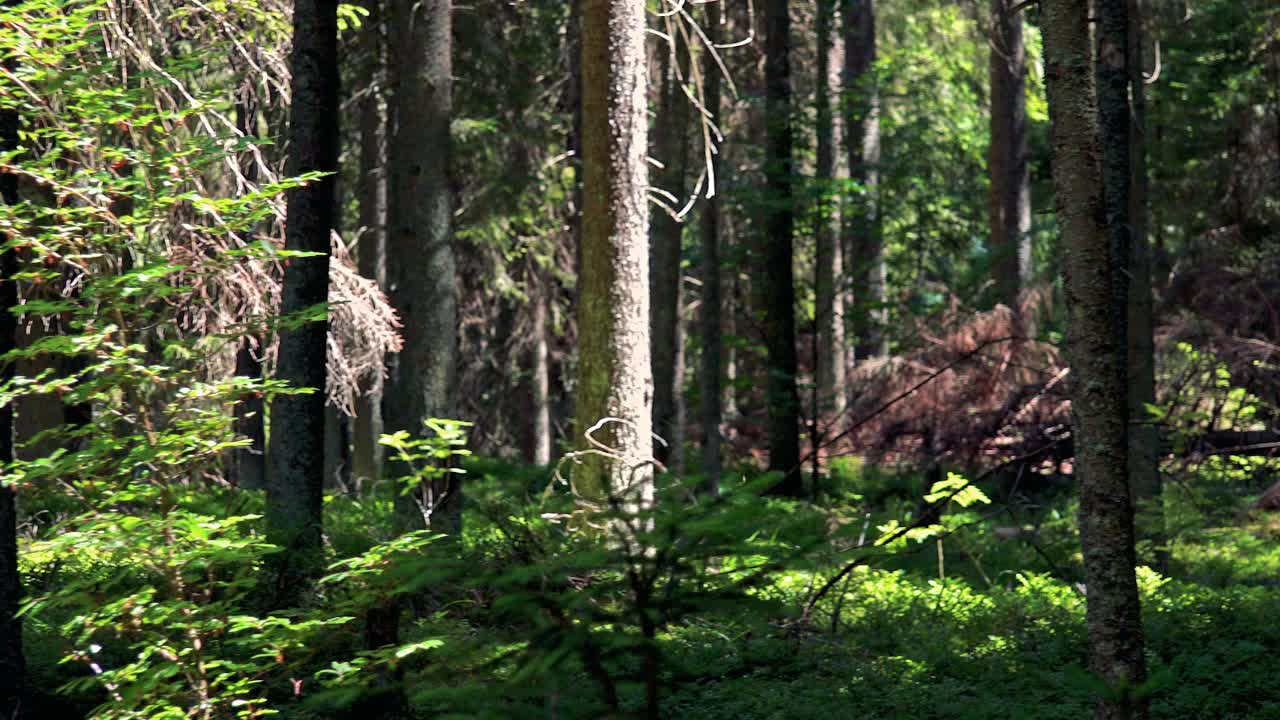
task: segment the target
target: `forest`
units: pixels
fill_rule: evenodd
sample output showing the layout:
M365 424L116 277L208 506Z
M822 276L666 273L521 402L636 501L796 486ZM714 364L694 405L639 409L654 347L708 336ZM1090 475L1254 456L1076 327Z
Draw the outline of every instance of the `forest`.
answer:
M0 0L0 718L7 720L680 719L1280 719L1280 125L1280 4L1269 0Z

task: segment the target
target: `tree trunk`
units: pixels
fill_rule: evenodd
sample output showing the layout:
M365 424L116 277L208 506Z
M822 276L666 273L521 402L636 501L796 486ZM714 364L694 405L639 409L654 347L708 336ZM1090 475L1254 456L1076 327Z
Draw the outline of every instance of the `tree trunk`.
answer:
M325 405L325 479L324 490L333 493L347 493L351 491L350 423L349 418L338 408L329 402Z
M236 433L250 441L248 445L235 451L232 460L232 478L235 485L241 489L262 490L266 487L267 470L266 465L264 416L265 404L261 397L251 396L243 399L236 407ZM235 371L238 376L256 379L261 379L263 370L260 355L263 350L253 337L243 337L237 350Z
M767 402L770 470L783 473L782 479L769 492L796 498L803 496L799 443L799 402L796 383L797 367L795 327L795 294L793 272L793 240L794 220L792 110L790 57L790 29L789 0L765 0L766 38L766 107L767 137L765 159L767 194L763 260L766 266L763 273L764 329L767 354Z
M861 187L860 202L852 202L846 222L848 238L845 244L845 267L852 279L853 309L852 325L856 340L855 357L859 359L887 356L886 311L885 307L887 270L879 227L878 193L880 152L879 100L874 68L877 55L874 0L846 0L842 10L845 40L844 81L844 122L850 176Z
M1118 336L1113 277L1118 271L1104 220L1103 179L1099 148L1097 101L1094 94L1087 0L1041 0L1047 88L1052 125L1053 171L1058 220L1064 251L1063 273L1069 325L1068 358L1073 371L1070 392L1080 485L1080 530L1087 584L1088 657L1090 670L1113 688L1132 688L1144 680L1143 640L1135 570L1133 514L1128 485L1127 409L1123 344ZM1099 698L1094 716L1101 719L1146 717L1144 703L1121 691L1117 698Z
M1160 431L1150 417L1148 406L1156 404L1153 298L1151 255L1147 230L1147 204L1148 185L1146 165L1145 118L1145 82L1143 77L1142 0L1130 0L1130 30L1129 65L1133 127L1131 137L1130 240L1128 318L1128 375L1130 427L1129 448L1130 483L1137 513L1137 537L1152 544L1157 569L1167 571L1168 561L1164 524L1162 484L1159 468Z
M22 639L22 623L17 614L22 598L22 586L18 563L16 490L10 486L0 486L0 679L0 718L18 718L25 681L25 664ZM17 283L13 278L20 268L15 249L0 253L0 355L14 350L17 338L17 316L12 313L19 303ZM15 460L14 403L9 402L0 407L0 464L9 464ZM19 116L16 110L0 110L0 153L11 151L19 145ZM0 199L8 206L18 203L17 174L0 173ZM10 362L0 366L0 383L6 383L14 377L14 364Z
M1015 0L991 0L990 94L990 140L988 156L990 233L988 248L997 301L1016 310L1020 293L1031 281L1031 237L1030 179L1028 160L1028 129L1025 100L1026 57L1021 10L1014 11Z
M309 393L277 396L272 404L266 516L270 541L283 549L275 557L275 602L281 606L295 605L306 580L322 567L322 492L324 469L324 422L327 314L319 319L280 331L276 378L295 388L311 389ZM339 76L337 56L337 0L296 0L293 19L292 98L288 165L291 177L310 172L336 173L338 157ZM316 253L314 257L291 257L285 269L281 315L297 314L322 306L327 300L331 232L335 218L335 180L331 174L287 192L286 249Z
M388 432L405 431L421 437L427 418L451 418L456 410L454 392L457 358L457 277L451 226L450 135L451 99L451 0L423 0L393 3L393 31L398 39L393 66L397 76L395 91L395 151L390 155L392 196L388 250L388 279L391 300L403 323L403 349L392 361L384 395L384 421ZM430 528L448 533L461 531L462 489L455 473L450 473L422 488L416 499L426 513L409 506L402 515L419 527L424 513Z
M530 407L532 419L529 441L529 447L526 460L535 465L550 465L552 457L552 441L549 350L548 345L548 322L549 288L544 286L549 280L533 280L530 287L534 305L532 322L533 328L533 339L529 354L530 378Z
M680 411L683 386L682 308L683 290L681 265L683 224L668 212L658 211L652 221L650 265L651 329L651 351L654 381L653 420L655 434L664 441L655 444L656 458L677 475L681 474L684 416ZM689 47L676 34L673 39L675 62L663 61L664 74L660 112L655 134L657 159L666 166L659 174L658 187L676 197L676 211L684 201L688 152L688 122L690 102L681 88L689 81Z
M702 349L700 375L701 418L703 439L701 450L701 471L704 477L704 490L713 495L718 493L721 473L722 373L721 281L720 244L720 202L718 188L703 204L700 229L701 253L702 306L700 311ZM716 125L720 123L721 87L720 69L710 51L703 55L703 100L708 116L704 121ZM721 10L718 2L705 5L706 33L710 43L721 42ZM711 155L711 177L719 178L718 155Z
M588 514L613 496L632 506L648 506L653 498L651 397L652 389L649 332L647 116L647 86L645 46L645 4L643 0L582 0L582 156L584 175L578 310L579 354L575 441L580 450L590 447L584 434L598 423L607 420L592 437L616 453L616 460L587 454L573 470L573 488Z
M232 454L229 474L232 483L242 489L263 490L266 486L265 422L265 404L261 397L247 397L235 405L235 425L237 434L249 440L248 446L236 449ZM263 350L259 337L245 336L240 341L235 360L235 374L258 382L263 376L261 356ZM243 86L235 107L237 129L249 140L257 137L257 109L250 99L251 89ZM241 172L252 186L258 184L259 165L251 154L245 152L240 163Z
M358 268L362 276L375 280L382 289L386 288L387 197L388 125L385 103L386 31L382 0L365 0L368 13L361 37L367 87L359 105L360 127L360 181L357 192L359 235L357 250ZM384 430L381 410L383 379L379 376L372 379L357 399L352 429L352 475L357 488L371 486L380 479L384 452L378 440Z
M816 80L816 173L820 188L816 237L815 270L817 339L816 382L821 412L837 417L844 412L846 398L844 312L841 288L844 278L840 245L841 223L839 181L843 173L837 150L842 140L842 127L833 108L839 106L842 93L840 76L843 66L843 38L836 35L834 27L836 0L818 0L817 19L818 46Z

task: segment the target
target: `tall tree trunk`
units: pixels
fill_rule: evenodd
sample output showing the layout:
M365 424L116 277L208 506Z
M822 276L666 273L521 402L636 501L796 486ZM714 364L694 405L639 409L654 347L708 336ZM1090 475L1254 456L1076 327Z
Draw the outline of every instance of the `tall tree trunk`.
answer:
M1144 680L1143 640L1135 568L1133 513L1128 485L1127 410L1123 343L1119 339L1113 276L1119 272L1104 219L1102 166L1100 161L1097 106L1092 69L1087 0L1041 0L1047 88L1052 125L1053 171L1058 220L1064 251L1063 273L1069 325L1068 357L1073 373L1070 386L1077 466L1080 477L1080 527L1087 586L1088 659L1090 669L1111 686L1131 688ZM1098 700L1095 717L1102 719L1145 717L1145 704L1124 692Z
M547 465L551 464L552 444L550 382L550 366L548 340L548 308L550 301L549 279L535 279L529 284L534 305L532 321L533 339L529 350L531 423L526 461L536 465Z
M359 161L361 181L358 185L359 240L357 246L358 268L362 276L374 280L385 290L386 280L388 129L387 109L385 105L386 27L382 0L365 0L369 15L362 30L361 40L367 86L359 104L360 140ZM357 487L371 486L381 478L383 451L378 439L383 432L382 401L383 378L375 375L356 400L356 412L352 429L352 474Z
M1028 158L1028 128L1025 104L1026 55L1023 37L1023 20L1014 0L991 0L990 85L990 140L988 156L990 233L988 248L997 301L1016 309L1020 291L1031 282L1031 237L1030 180Z
M651 460L653 453L651 406L652 383L649 334L647 107L644 0L582 0L582 119L583 203L578 309L579 355L575 443L580 450L589 447L584 433L609 418L592 437L618 454L614 461L587 454L573 472L573 487L588 513L611 496L625 498L630 505L649 505L653 496Z
M877 55L874 0L844 0L843 23L845 42L844 79L846 145L850 176L862 187L861 200L853 203L845 220L849 235L845 245L845 266L852 279L853 309L852 327L856 337L855 356L859 359L887 356L886 311L885 307L887 270L879 224L878 194L880 153L879 100L874 68Z
M839 106L842 95L843 39L835 33L836 0L818 0L817 19L818 48L816 78L816 173L820 188L816 241L816 310L818 353L815 361L817 389L821 411L837 417L844 412L846 398L844 312L841 286L844 280L840 243L841 233L840 192L837 184L843 174L838 149L842 140L842 125L834 109Z
M456 410L454 392L457 358L457 278L451 223L452 208L450 175L451 59L451 0L392 3L393 31L398 39L393 66L397 76L395 87L395 151L391 155L392 200L388 246L388 279L391 300L403 323L403 350L393 359L384 393L384 421L388 432L405 431L421 437L426 418L451 418ZM432 529L454 534L461 528L462 490L456 474L448 473L409 499L422 509L408 508L401 516L413 516L413 525L422 526L422 514Z
M1137 537L1152 544L1157 569L1167 571L1168 557L1164 527L1162 483L1159 467L1160 435L1158 426L1151 420L1148 407L1156 403L1153 288L1147 212L1148 180L1146 165L1145 84L1143 73L1143 0L1130 0L1130 30L1129 64L1133 126L1130 138L1131 153L1130 224L1133 232L1130 240L1128 318L1128 376L1130 424L1129 457L1130 484L1135 501Z
M722 359L720 229L721 206L717 187L703 205L700 225L701 253L702 306L700 312L702 349L700 375L701 420L703 439L701 450L701 471L704 477L704 490L711 494L718 494L721 471ZM709 49L703 56L703 102L709 117L702 121L718 125L720 121L721 91L720 70L712 53ZM721 10L718 2L705 5L706 33L710 44L719 43L721 36ZM709 173L719 181L718 155L711 155Z
M799 498L803 495L799 442L799 402L796 383L797 367L795 324L795 295L793 271L793 237L794 223L792 105L789 0L765 0L766 38L766 110L767 132L765 171L768 196L767 200L763 260L766 266L763 273L764 329L767 354L767 400L770 470L783 473L782 480L771 489L770 493Z
M582 145L583 120L582 57L582 0L569 0L568 56L569 74L569 96L570 122L568 144L573 153L570 162L574 172L570 224L572 235L574 258L574 278L581 277L581 247L583 200L582 193L583 184Z
M295 388L311 389L309 393L277 396L272 404L266 515L270 540L284 549L275 556L275 602L282 606L295 604L307 579L320 569L322 558L322 493L324 469L324 424L327 312L323 318L280 331L276 378ZM336 173L338 157L339 75L337 55L337 0L296 0L293 19L292 98L288 167L291 177L310 172ZM288 315L323 306L327 299L331 233L335 218L335 180L332 173L287 193L286 249L314 253L314 257L291 257L285 269L281 314Z
M249 440L248 446L236 449L232 454L230 472L232 482L241 489L263 490L266 485L265 426L265 404L261 397L246 397L235 406L235 419L236 433ZM261 359L262 347L260 338L255 336L241 337L235 360L236 375L257 381L262 378L263 369ZM257 139L257 108L251 100L252 92L247 84L242 86L235 107L236 125L239 132L248 139ZM257 185L259 173L258 164L250 153L244 153L240 163L240 170L250 184Z
M25 664L22 639L22 623L17 614L22 597L22 586L18 563L16 490L10 486L0 486L0 679L0 718L18 718L25 681ZM13 312L19 303L17 282L13 278L20 269L16 250L0 253L0 357L15 348L17 337L17 317ZM0 407L0 465L15 461L14 403L9 402ZM19 116L16 110L2 110L0 114L0 153L11 151L19 145ZM0 198L7 206L18 203L17 174L0 173ZM6 383L14 377L14 364L9 362L0 367L0 383Z
M654 381L653 420L655 434L664 441L655 445L656 457L677 475L681 475L684 418L681 412L683 384L682 304L683 300L681 263L683 224L669 213L659 211L653 219L650 243L651 351ZM684 201L688 152L689 101L682 88L689 80L689 49L677 33L673 40L674 48L661 48L675 54L675 63L665 60L659 121L655 126L657 159L666 166L659 174L658 186L678 198L676 210Z

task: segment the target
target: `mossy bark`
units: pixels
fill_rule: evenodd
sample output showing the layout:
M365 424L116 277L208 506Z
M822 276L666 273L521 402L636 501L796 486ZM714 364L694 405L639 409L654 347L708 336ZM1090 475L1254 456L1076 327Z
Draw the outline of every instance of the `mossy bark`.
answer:
M585 451L572 473L573 488L588 515L615 497L632 506L647 506L653 498L652 381L649 329L650 316L648 238L649 223L647 149L648 130L645 40L645 3L641 0L583 0L581 34L583 209L581 225L581 269L578 280L579 362L576 407L575 446ZM617 457L607 458L593 452L585 433L604 420L592 437Z
M1146 717L1145 704L1127 692L1145 680L1142 628L1135 570L1133 514L1128 482L1128 422L1123 341L1116 331L1121 325L1115 300L1116 274L1121 272L1108 235L1103 197L1103 179L1087 0L1042 0L1042 24L1045 38L1046 82L1052 126L1053 172L1058 224L1062 234L1064 289L1067 303L1069 330L1067 348L1072 374L1070 392L1080 494L1080 531L1087 585L1088 658L1090 670L1118 692L1098 699L1095 715L1099 720Z

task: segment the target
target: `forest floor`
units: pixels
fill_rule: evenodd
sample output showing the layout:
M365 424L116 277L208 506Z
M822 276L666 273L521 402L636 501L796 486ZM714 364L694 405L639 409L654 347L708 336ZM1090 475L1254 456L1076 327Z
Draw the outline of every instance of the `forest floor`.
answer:
M795 621L808 596L858 549L845 545L822 547L749 588L754 601L711 604L668 624L656 634L663 717L695 720L880 718L945 719L1081 718L1087 715L1091 694L1101 690L1083 669L1085 606L1071 493L1061 493L1019 505L1020 532L1010 533L1011 514L999 502L956 510L961 520L946 535L901 543L872 563L859 567L821 602L805 624ZM1273 516L1246 517L1238 512L1247 500L1206 474L1194 484L1169 491L1165 506L1173 539L1168 574L1139 567L1144 616L1153 717L1165 718L1280 718L1280 698L1273 690L1280 662L1280 522ZM605 716L599 680L577 653L598 628L587 629L572 648L540 636L536 627L501 615L502 593L478 580L454 579L415 598L405 619L404 641L440 641L430 662L408 670L412 717L593 718ZM467 551L476 578L480 564L520 567L523 551L501 540L511 529L480 510L488 499L528 498L545 471L478 459L469 464L475 501L468 515ZM846 522L857 534L875 536L888 522L908 516L918 493L912 482L896 480L888 486L844 488ZM28 622L28 653L35 684L52 689L79 675L57 659L70 641L52 621ZM370 545L372 504L335 499L329 503L329 535L335 556L350 556ZM646 670L632 653L607 654L603 666L612 678L622 714L641 713ZM346 700L320 697L317 702L282 705L282 718L336 718L354 716L340 708ZM833 512L777 502L769 507L794 518L813 514L800 525L830 524ZM89 708L96 697L81 685L65 707ZM721 559L725 567L751 562L750 557ZM42 560L28 559L28 570L39 576ZM583 599L592 596L589 580L579 590ZM779 545L789 541L782 530L773 537ZM317 664L328 661L321 646Z

